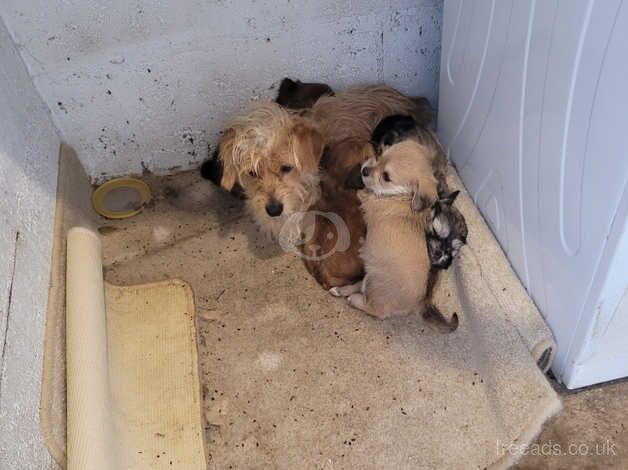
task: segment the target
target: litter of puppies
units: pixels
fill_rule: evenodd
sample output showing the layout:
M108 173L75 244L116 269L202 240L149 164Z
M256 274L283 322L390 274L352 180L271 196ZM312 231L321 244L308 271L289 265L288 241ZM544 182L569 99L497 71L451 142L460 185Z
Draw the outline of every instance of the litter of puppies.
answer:
M434 113L425 98L409 98L389 87L377 85L360 87L337 93L323 83L304 83L286 78L281 83L276 101L260 102L228 124L215 154L201 166L201 175L233 194L246 199L246 205L259 227L286 249L293 247L299 251L309 273L333 295L346 297L350 305L378 318L414 313L419 314L442 331L454 331L459 323L456 314L448 322L431 301L431 293L441 270L449 267L466 240L467 228L462 215L453 205L458 192L449 192L445 179L447 158L433 130Z

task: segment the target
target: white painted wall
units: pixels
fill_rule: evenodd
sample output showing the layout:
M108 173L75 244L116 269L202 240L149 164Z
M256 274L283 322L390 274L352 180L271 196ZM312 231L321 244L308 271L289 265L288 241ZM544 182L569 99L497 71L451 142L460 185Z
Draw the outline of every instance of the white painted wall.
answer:
M51 244L56 191L58 154L60 141L51 119L49 111L37 93L22 61L2 21L0 21L0 289L0 349L2 353L0 361L0 469L42 469L53 468L51 458L41 442L39 427L40 378L42 367L43 336L50 270Z
M74 146L91 177L140 172L143 167L162 172L174 166L188 167L197 164L207 156L207 143L214 144L226 120L240 112L256 97L273 97L278 80L287 75L305 80L325 81L339 88L362 82L385 82L411 94L426 95L435 105L438 82L442 0L180 0L174 1L146 0L2 0L0 11L42 96L52 111L54 120L68 144Z

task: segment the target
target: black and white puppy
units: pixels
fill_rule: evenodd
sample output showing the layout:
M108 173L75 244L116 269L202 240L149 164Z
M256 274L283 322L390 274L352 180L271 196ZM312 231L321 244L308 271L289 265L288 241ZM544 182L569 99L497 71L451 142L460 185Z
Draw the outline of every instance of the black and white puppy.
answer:
M376 155L380 155L388 148L405 140L413 140L432 149L433 159L433 171L439 183L439 199L432 206L430 221L426 235L429 258L433 268L440 269L447 269L455 258L461 248L466 242L468 232L466 222L463 215L453 204L460 191L449 192L445 179L447 159L434 133L428 129L418 125L413 117L399 114L389 116L381 120L374 130L371 136L371 142L375 149ZM347 186L360 188L359 174L353 171L347 180Z
M377 155L381 155L387 148L401 141L410 139L417 140L418 126L414 118L410 116L397 114L388 116L381 120L372 132L371 141L375 149Z
M431 219L426 236L429 256L432 268L447 269L451 264L457 255L461 247L466 244L468 231L465 219L458 209L453 206L454 201L458 195L460 191L455 191L447 195L442 196L432 205L431 212Z

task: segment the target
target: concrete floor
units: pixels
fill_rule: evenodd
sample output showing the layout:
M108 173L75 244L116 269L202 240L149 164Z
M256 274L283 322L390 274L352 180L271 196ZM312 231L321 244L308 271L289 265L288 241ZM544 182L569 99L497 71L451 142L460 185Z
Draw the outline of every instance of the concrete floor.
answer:
M157 203L165 199L179 210L175 218L161 220L152 205L140 216L124 221L104 221L100 229L104 242L105 278L114 283L142 282L177 275L205 284L204 293L196 299L199 318L201 362L213 361L213 367L230 356L258 362L261 370L275 369L279 357L270 353L254 358L255 343L271 341L304 326L296 323L287 310L281 327L265 328L263 323L248 321L240 300L252 295L260 296L258 303L284 302L308 315L311 332L307 341L320 342L321 346L331 341L316 329L318 322L331 322L335 335L351 332L364 336L364 345L380 335L388 343L390 331L353 328L352 312L340 311L332 299L322 294L295 257L277 257L278 249L275 245L266 243L250 223L242 221L242 203L226 195L220 195L222 211L206 211L208 184L194 175L180 176L176 179L146 177L156 193ZM548 424L516 468L523 470L628 468L628 380L571 393L555 384L564 404L564 410ZM224 393L234 392L237 407L247 409L247 396L252 390L230 390L228 383L222 387L207 385L203 387L204 400L210 404L207 415L207 434L216 462L225 462L242 449L257 457L256 465L278 465L281 461L272 453L273 441L259 443L260 428L265 416L238 416L235 420L240 430L228 430L234 423L223 408L229 405ZM329 370L290 369L293 376L275 377L278 382L286 382L285 397L263 396L271 407L276 399L284 400L286 412L295 419L311 421L311 429L323 428L325 422L338 420L339 429L347 425L346 416L353 414L354 424L365 427L381 407L378 403L358 403L360 408L367 411L356 418L353 404L347 409L332 410L327 403L312 401L307 408L300 401L299 385L324 387L327 374L331 381L339 369L351 366L333 357L312 357L310 362L329 363ZM171 248L176 244L184 247L185 256L204 256L204 246L210 239L222 257L203 262L218 263L210 272L190 270L189 266L172 256ZM254 272L256 262L273 259L273 273L281 271L282 277L273 277L272 281L239 274L235 285L230 265L241 264L241 273ZM338 444L338 460L360 443L359 436L352 434ZM289 298L277 299L274 293L286 285L302 285L307 291L293 293ZM309 308L312 297L317 302L329 303L330 314L317 318ZM224 345L220 357L203 356L204 341ZM236 316L225 318L216 306L220 303L229 303ZM317 434L299 437L314 442L310 450L313 462L321 450L316 447ZM239 249L253 251L257 257L244 261L238 253ZM251 348L245 347L241 335L250 335ZM206 372L206 381L209 385L217 378ZM309 358L297 358L294 363L307 364ZM341 344L343 339L333 336L334 344ZM272 428L260 434L267 435L277 432ZM205 233L215 234L203 242ZM402 325L418 330L418 325ZM298 348L289 354L299 356ZM237 449L230 444L239 441ZM369 388L368 381L360 386ZM282 462L289 467L290 459ZM229 344L239 344L236 350Z
M628 469L628 379L600 385L576 391L570 391L555 383L555 388L559 393L563 402L563 411L547 423L539 437L530 447L527 454L514 468L521 470L571 470Z

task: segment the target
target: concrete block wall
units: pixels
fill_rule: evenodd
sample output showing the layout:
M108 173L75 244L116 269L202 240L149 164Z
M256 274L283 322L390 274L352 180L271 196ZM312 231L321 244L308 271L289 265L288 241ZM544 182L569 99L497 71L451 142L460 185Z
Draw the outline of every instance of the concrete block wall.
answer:
M253 99L274 96L279 79L287 75L305 80L325 81L340 89L358 83L386 82L410 94L426 96L436 105L438 89L442 0L182 0L167 2L152 0L95 0L52 2L40 0L2 0L0 10L39 91L52 112L54 120L65 140L75 148L92 179L151 170L161 172L194 166L206 158L209 144L214 146L227 119L242 111Z
M42 469L53 468L53 463L41 441L39 429L39 408L44 328L50 271L52 233L56 195L57 167L60 139L54 126L48 109L36 91L24 65L2 21L0 22L0 287L0 469Z

